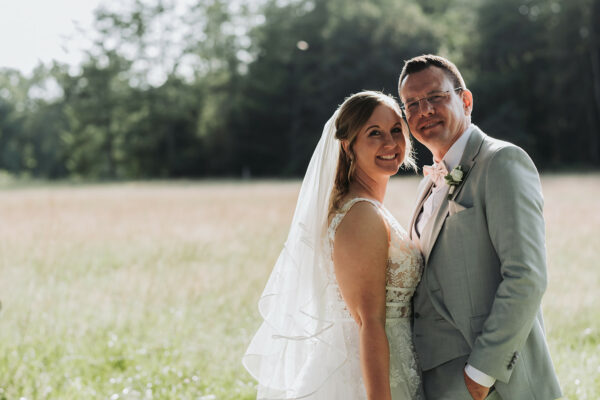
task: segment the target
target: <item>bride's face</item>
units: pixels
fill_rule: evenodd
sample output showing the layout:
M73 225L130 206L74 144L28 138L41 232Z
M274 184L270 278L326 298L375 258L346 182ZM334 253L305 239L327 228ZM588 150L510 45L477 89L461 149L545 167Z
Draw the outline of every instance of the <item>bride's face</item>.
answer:
M359 131L352 147L355 156L356 168L356 173L366 173L370 178L375 178L381 175L390 176L397 173L401 164L403 162L406 144L402 129L402 118L395 110L386 105L380 104L375 109L367 122Z

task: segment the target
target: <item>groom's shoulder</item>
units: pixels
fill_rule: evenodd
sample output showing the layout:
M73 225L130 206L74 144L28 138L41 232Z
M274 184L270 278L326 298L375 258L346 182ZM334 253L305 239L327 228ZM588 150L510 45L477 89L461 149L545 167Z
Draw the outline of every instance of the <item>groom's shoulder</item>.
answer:
M485 133L477 127L477 128L483 137L482 150L485 153L493 154L504 149L511 148L520 148L516 145L508 141L502 140L489 135L489 134Z
M480 153L481 161L498 161L508 159L526 159L531 161L531 159L527 152L522 148L508 141L495 138L484 133L484 137Z

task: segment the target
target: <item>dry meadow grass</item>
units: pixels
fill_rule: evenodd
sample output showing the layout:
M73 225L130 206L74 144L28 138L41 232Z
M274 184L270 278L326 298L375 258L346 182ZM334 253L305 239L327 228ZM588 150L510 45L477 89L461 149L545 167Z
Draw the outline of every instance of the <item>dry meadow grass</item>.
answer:
M256 303L275 260L283 245L299 188L299 182L258 182L142 183L73 186L68 185L9 187L0 190L0 399L254 399L254 384L239 361L255 329L260 324ZM543 302L549 342L567 399L596 399L600 397L600 320L598 316L600 277L597 253L600 248L600 213L596 212L600 190L600 174L579 175L548 175L543 177L550 283ZM418 182L417 178L394 178L385 203L402 224L406 225Z

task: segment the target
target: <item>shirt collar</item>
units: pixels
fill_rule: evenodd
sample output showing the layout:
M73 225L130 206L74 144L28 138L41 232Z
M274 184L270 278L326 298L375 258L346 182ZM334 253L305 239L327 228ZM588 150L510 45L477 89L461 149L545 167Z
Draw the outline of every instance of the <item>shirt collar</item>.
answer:
M459 163L466 147L467 142L471 134L473 126L471 123L462 134L446 153L442 160L442 161L446 166L447 170L450 171L456 167ZM434 161L434 165L436 164Z

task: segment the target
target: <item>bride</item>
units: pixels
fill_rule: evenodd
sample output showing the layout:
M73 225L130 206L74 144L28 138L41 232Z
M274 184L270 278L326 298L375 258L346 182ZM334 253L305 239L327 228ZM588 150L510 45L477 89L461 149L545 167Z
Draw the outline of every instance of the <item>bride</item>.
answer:
M414 167L408 133L396 100L379 92L364 91L348 97L326 124L303 181L288 238L259 301L259 309L264 321L249 346L243 360L244 366L258 382L258 399L378 399L423 399L419 374L411 339L411 298L423 272L421 255L404 230L382 204L390 176L396 174L401 165Z

